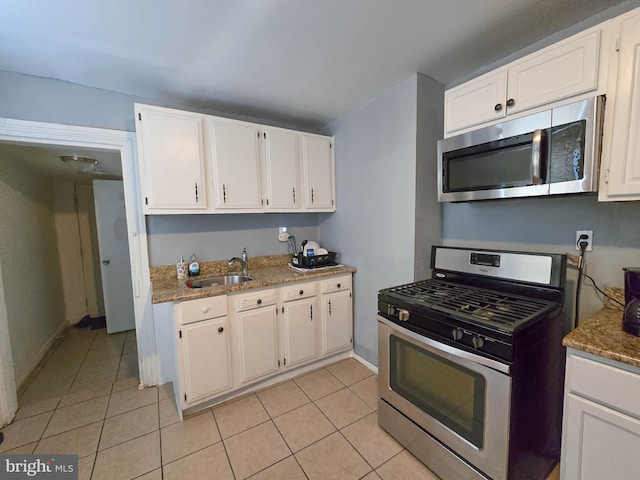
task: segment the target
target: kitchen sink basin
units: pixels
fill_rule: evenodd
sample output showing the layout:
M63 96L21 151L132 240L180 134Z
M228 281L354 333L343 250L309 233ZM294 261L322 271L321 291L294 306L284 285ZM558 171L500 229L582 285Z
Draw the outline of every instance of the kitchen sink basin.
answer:
M241 275L226 275L222 276L219 276L196 280L191 280L186 283L189 288L202 288L207 287L229 285L233 285L242 283L253 280L253 277Z

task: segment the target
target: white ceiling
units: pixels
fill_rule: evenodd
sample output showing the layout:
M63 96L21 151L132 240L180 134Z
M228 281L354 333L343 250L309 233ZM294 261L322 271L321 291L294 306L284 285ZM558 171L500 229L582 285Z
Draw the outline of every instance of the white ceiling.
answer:
M622 1L618 0L117 0L0 0L0 69L68 81L77 84L158 99L171 104L218 109L246 115L322 126L418 71L446 84Z

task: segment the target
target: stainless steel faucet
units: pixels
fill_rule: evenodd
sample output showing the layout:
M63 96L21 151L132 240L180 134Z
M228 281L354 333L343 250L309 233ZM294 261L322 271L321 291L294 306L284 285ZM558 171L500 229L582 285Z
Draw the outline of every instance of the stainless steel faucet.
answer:
M228 265L229 267L233 267L232 266L236 261L241 263L242 267L242 274L245 276L249 275L248 274L248 265L247 261L237 257L234 257L229 260Z

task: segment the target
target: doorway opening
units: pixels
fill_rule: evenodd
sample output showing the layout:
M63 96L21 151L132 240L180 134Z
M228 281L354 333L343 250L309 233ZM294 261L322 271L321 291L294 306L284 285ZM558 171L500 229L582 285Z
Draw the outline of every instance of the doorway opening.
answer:
M132 279L135 323L139 360L140 381L141 385L150 385L157 384L158 367L155 357L155 335L150 305L150 286L145 224L138 191L138 180L135 153L134 133L101 129L5 119L0 119L0 142L27 145L44 145L74 148L82 148L115 153L121 158L127 237L129 246L130 274ZM9 280L4 266L12 263L0 257L0 297L3 301L0 310L0 338L4 338L0 350L0 425L10 422L17 408L16 388L12 362L12 354L8 339L8 324L11 313L6 307L7 284ZM42 262L53 262L50 256L44 255ZM20 208L16 208L16 214L20 215Z

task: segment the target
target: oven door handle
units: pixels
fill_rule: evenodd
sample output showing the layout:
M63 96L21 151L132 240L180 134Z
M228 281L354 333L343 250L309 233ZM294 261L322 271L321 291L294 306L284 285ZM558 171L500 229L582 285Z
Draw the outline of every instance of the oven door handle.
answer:
M412 339L417 342L428 346L433 349L463 358L505 374L510 376L510 365L450 346L416 333L401 326L379 315L377 317L378 321L386 325L392 329Z
M531 176L533 185L538 185L542 183L542 178L541 173L542 167L541 163L543 144L544 135L542 130L538 129L533 132L531 156Z

